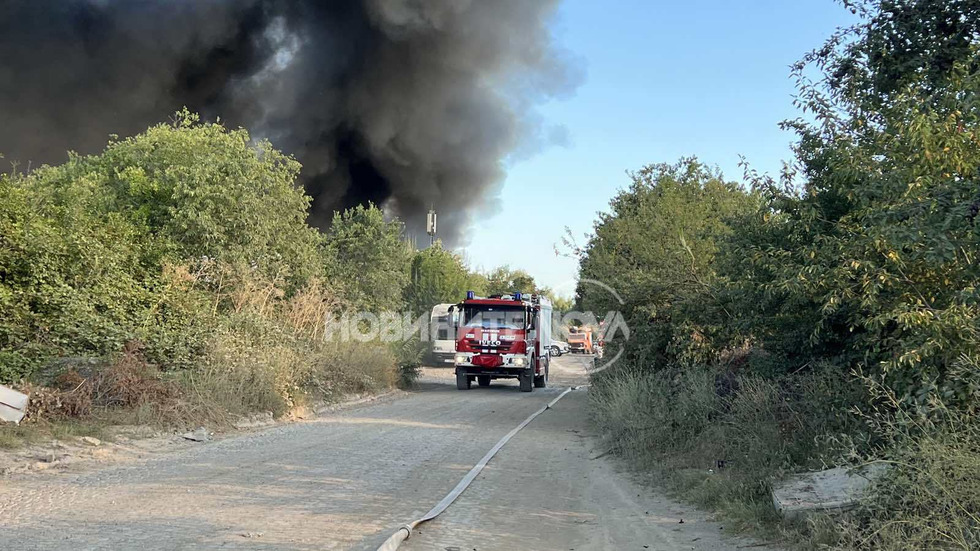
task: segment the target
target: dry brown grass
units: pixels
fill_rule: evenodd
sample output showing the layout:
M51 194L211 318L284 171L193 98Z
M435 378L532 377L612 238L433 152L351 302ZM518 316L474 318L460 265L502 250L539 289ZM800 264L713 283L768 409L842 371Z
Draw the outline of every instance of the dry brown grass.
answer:
M129 341L122 352L108 364L84 375L75 369L69 369L57 375L52 386L26 385L25 389L31 397L25 422L29 423L41 421L81 418L116 409L145 407L151 405L162 410L174 409L179 393L177 385L167 381L155 366L147 362L142 352L142 344L136 341Z

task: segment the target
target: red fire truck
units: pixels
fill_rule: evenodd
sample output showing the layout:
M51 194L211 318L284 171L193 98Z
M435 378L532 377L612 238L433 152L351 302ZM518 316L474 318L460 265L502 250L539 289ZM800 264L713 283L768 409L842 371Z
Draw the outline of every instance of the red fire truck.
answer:
M457 316L455 364L457 389L468 390L475 378L480 386L489 386L491 380L499 378L518 378L521 392L531 392L534 387L543 388L547 385L550 358L552 306L549 300L544 296L516 292L510 295L496 295L486 298L476 297L471 290L465 300L454 306Z

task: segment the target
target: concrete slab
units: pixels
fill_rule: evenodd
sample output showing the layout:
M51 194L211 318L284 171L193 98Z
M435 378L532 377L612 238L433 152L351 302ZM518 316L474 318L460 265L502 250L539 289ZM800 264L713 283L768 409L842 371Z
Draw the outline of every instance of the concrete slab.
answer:
M2 385L0 385L0 420L7 422L19 423L26 413L27 408L29 401L29 396Z
M193 431L187 432L181 435L182 438L193 441L198 442L206 442L212 440L212 435L205 427L201 427Z
M26 409L29 399L28 395L22 393L0 384L0 402L15 409Z
M856 467L839 467L823 471L798 474L775 486L773 490L773 502L776 510L788 519L793 519L817 512L829 512L846 510L854 506L866 497L869 486L878 477L888 471L890 465L880 462L875 462Z

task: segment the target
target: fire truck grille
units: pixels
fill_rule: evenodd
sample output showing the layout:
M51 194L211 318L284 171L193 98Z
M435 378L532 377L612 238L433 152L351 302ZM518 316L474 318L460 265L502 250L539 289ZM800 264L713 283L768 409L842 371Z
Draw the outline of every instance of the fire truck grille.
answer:
M494 346L480 341L476 339L467 339L466 344L474 349L478 349L495 353L508 353L513 347L513 343L509 342Z

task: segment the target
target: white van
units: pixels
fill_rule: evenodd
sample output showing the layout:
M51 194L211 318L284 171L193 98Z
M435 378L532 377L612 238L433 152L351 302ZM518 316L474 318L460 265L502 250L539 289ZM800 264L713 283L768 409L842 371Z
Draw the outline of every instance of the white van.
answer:
M455 304L438 304L432 308L430 319L431 357L433 365L454 364L455 344L455 319L458 314L449 310Z

